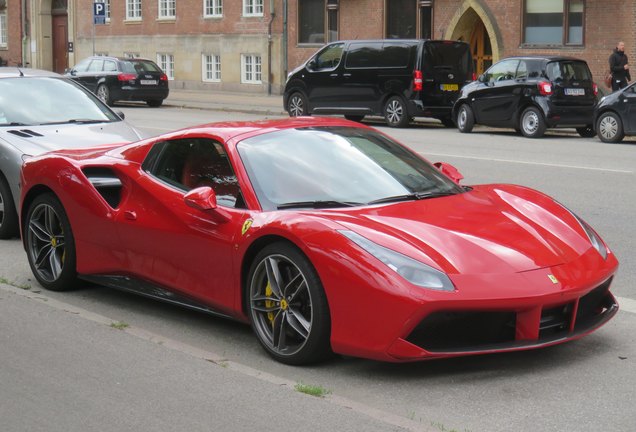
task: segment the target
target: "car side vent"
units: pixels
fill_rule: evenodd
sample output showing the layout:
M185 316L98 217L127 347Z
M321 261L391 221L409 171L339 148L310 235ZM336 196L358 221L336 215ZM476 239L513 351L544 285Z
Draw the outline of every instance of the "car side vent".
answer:
M109 205L113 208L117 208L121 201L121 194L123 185L119 177L109 168L97 167L87 167L82 170L84 174L93 186Z
M23 129L21 130L9 130L8 132L23 138L38 137L44 136L43 135L34 131L27 129Z

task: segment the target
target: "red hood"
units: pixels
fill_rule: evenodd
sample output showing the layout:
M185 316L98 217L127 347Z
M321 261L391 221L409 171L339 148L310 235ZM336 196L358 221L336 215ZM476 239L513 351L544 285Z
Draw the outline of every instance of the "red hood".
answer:
M474 274L520 272L566 263L576 259L590 248L591 244L577 220L564 208L545 195L527 188L509 185L476 186L472 191L452 196L373 207L334 214L331 219L382 245L438 267L448 273Z

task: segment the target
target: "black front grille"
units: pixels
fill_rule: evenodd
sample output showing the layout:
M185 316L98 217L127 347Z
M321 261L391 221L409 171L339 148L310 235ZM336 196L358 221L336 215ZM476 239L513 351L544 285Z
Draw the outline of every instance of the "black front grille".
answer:
M444 311L434 313L425 318L411 333L406 340L428 351L434 352L465 351L473 351L477 349L482 349L484 346L515 342L516 313L512 312L486 312Z
M573 303L568 304L548 309L544 309L542 312L539 328L539 339L551 338L560 334L567 333L569 330L573 308Z
M609 288L612 279L611 278L584 296L580 299L575 322L575 330L582 330L591 326L606 312L616 306L615 302L612 296L609 292Z

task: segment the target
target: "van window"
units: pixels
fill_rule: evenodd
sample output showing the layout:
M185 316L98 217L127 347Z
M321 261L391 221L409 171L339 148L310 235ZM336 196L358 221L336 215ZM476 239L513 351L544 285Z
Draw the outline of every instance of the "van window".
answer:
M381 67L382 57L382 42L376 42L374 43L351 43L348 50L345 65L346 68L374 68Z
M308 66L311 70L318 71L328 69L333 69L337 67L340 62L341 57L343 51L344 43L340 43L336 44L330 45L317 54L308 64Z
M403 43L395 42L385 42L383 45L383 54L382 58L384 67L398 68L404 68L408 66L409 62L411 46Z
M423 69L426 69L427 62L434 66L441 65L446 68L450 68L454 70L472 72L472 63L470 55L470 46L462 42L452 42L441 41L437 42L430 42L425 44L426 52Z

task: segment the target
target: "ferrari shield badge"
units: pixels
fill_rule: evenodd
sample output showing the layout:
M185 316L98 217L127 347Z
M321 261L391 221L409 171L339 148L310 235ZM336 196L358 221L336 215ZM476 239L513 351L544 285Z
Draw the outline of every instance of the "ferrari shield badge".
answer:
M548 274L548 278L553 282L551 283L557 284L559 283L558 279L553 275L552 274Z
M251 219L247 219L244 223L242 227L242 235L246 235L245 234L249 229L251 226L253 222L253 220Z

